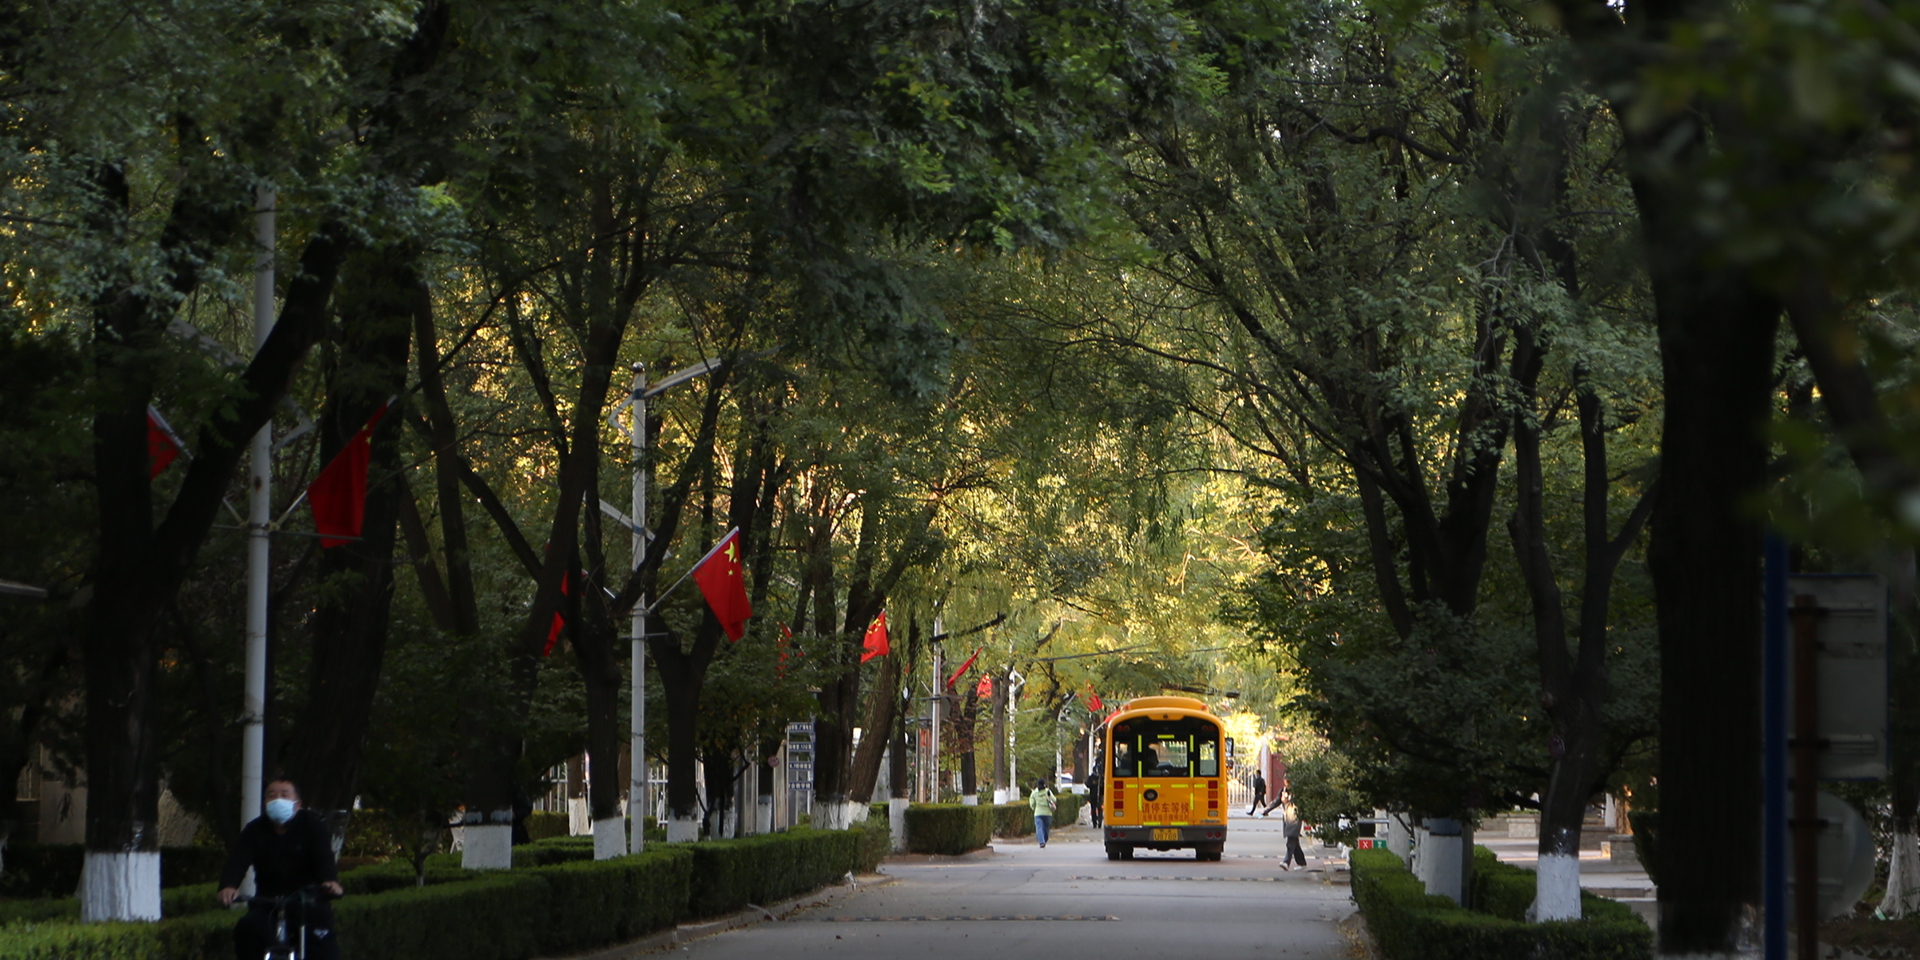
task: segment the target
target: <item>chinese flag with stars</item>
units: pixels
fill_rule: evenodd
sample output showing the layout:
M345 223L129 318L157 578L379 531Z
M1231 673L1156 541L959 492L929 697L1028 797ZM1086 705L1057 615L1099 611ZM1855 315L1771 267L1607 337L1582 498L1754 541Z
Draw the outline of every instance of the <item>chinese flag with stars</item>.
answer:
M746 588L739 544L739 532L737 527L730 530L723 539L695 565L692 576L730 641L738 642L744 635L744 623L753 615Z
M890 648L885 612L882 610L866 630L863 640L863 652L860 662L864 663L875 658L888 655Z

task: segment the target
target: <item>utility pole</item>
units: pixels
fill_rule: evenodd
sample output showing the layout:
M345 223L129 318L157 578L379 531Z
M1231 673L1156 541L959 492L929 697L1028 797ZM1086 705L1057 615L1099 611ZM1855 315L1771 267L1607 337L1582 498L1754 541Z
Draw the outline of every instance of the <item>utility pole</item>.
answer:
M632 454L631 532L630 571L638 571L653 536L647 526L647 495L651 472L647 462L647 401L674 387L719 369L725 361L710 359L677 372L650 386L643 363L633 363L634 379L627 405L631 407L630 437ZM648 805L649 786L645 758L645 647L649 598L643 592L631 612L630 768L629 801L630 836L629 851L637 854L644 849L644 818ZM601 846L601 829L596 823L596 858Z
M932 761L930 765L932 785L929 794L928 803L941 803L942 772L941 765L941 724L944 700L944 657L940 647L936 644L933 649L933 659L930 737ZM939 619L936 615L934 630L936 636L942 632Z
M630 832L629 853L639 853L644 850L644 821L648 805L648 777L645 746L645 645L648 598L643 592L632 609L630 624L631 643L630 740L630 775L628 813ZM631 527L630 572L637 572L646 553L648 471L645 461L647 430L645 394L647 381L644 363L635 363L631 399ZM596 848L601 844L596 830Z
M262 813L264 757L264 716L267 682L267 645L270 574L272 424L270 418L251 439L249 455L249 503L244 676L242 727L241 802L240 820L243 826ZM275 321L275 192L266 186L256 187L254 282L255 355L265 345ZM252 894L251 872L242 893Z

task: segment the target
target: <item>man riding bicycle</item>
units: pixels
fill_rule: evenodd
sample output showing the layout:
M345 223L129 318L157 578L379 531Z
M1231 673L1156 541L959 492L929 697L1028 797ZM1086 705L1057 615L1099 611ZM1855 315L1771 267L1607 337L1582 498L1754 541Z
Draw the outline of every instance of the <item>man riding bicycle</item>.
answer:
M265 814L244 826L222 872L217 896L222 904L231 905L238 896L238 887L249 867L253 868L258 896L265 898L295 896L308 887L317 885L332 897L342 896L328 828L322 818L301 808L296 785L287 779L276 779L265 786ZM325 900L297 898L288 905L288 924L305 926L308 957L312 960L337 960L339 954L331 907ZM275 942L275 926L270 905L254 903L235 926L235 953L237 960L259 960Z

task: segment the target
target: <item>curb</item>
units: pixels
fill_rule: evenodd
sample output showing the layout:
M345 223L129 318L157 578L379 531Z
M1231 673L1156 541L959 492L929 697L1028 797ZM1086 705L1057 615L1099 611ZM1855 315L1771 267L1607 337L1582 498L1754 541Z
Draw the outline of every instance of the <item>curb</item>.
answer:
M896 878L882 874L870 874L856 877L853 883L828 886L768 907L749 905L747 909L716 919L679 925L626 943L588 953L572 955L564 960L624 960L673 948L679 944L770 920L778 921L802 909L823 904L864 889L892 884Z

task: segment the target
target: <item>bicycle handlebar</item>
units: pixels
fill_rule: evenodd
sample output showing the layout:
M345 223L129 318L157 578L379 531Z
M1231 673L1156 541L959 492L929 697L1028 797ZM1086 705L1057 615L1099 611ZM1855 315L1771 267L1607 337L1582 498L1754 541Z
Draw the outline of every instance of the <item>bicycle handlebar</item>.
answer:
M269 897L257 896L236 897L234 902L254 906L280 907L290 904L297 900L311 899L317 901L337 899L323 884L312 884L290 894Z

